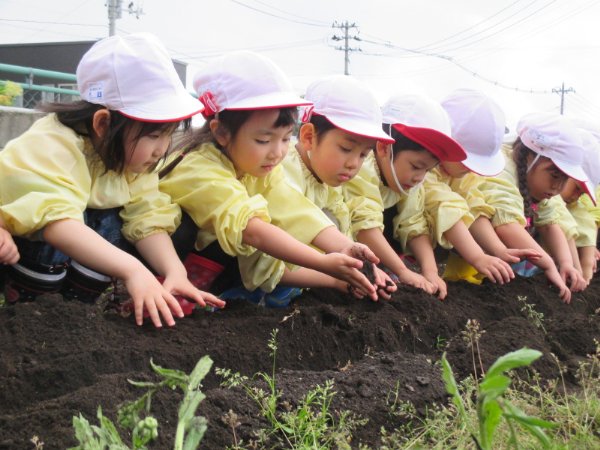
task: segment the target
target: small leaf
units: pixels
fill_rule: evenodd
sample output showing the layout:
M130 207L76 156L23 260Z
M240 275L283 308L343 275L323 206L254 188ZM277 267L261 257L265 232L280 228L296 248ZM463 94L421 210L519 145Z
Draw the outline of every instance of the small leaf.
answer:
M492 377L503 373L508 370L529 365L534 361L541 357L542 353L536 350L525 348L509 353L498 358L488 370L486 377L488 376Z
M467 421L467 416L463 402L458 390L458 387L451 368L446 358L446 354L445 351L441 358L442 366L442 377L445 383L446 390L451 397L453 402L457 408L463 420Z
M492 398L496 398L502 395L506 390L510 386L511 382L510 378L504 375L500 375L490 376L489 372L484 378L480 384L479 389L479 396L486 396Z
M197 389L201 382L206 376L210 370L212 366L213 362L211 358L207 355L201 358L196 365L191 374L190 372L188 389L192 389L193 390Z
M185 438L183 445L183 450L196 450L205 433L207 429L207 420L203 417L199 416L193 418L190 422L189 430Z

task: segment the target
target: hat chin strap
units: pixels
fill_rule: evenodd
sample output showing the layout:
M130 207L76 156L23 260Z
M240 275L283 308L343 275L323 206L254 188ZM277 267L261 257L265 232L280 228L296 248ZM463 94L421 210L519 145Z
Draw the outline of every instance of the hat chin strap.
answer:
M527 167L526 173L529 173L530 171L537 162L539 159L541 155L538 153L533 160Z
M407 195L409 194L402 188L402 187L397 177L395 169L393 164L394 158L393 145L390 154L390 167L393 178L397 187L402 194Z

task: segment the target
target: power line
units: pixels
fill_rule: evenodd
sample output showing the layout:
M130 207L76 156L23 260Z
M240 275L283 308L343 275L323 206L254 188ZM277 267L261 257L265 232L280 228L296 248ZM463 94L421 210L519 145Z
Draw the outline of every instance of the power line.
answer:
M244 7L252 10L256 12L283 20L295 23L311 26L320 27L324 28L329 26L323 23L315 22L309 22L301 20L297 20L284 17L259 9L244 3L238 0L230 0L230 1Z
M41 24L60 25L75 26L96 27L100 27L104 28L105 25L96 24L74 23L63 22L45 21L26 20L16 19L8 19L0 18L0 21L7 22L15 22L28 23ZM39 30L42 31L44 30Z

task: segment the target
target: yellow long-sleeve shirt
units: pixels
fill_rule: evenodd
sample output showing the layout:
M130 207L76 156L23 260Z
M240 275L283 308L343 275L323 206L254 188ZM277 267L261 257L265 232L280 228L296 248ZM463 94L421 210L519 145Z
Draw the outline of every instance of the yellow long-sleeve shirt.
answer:
M337 226L343 234L350 235L350 215L348 207L345 203L341 187L333 187L323 183L316 178L304 163L299 153L292 143L287 155L282 164L285 174L286 179L290 185L306 196L310 200L319 208L332 215L337 222Z
M179 224L181 213L179 208L169 197L158 190L158 174L139 174L127 173L120 175L111 170L107 172L88 138L80 135L60 123L53 113L36 121L31 128L19 137L10 141L0 155L0 213L8 231L14 235L36 239L37 235L47 224L64 219L74 219L83 222L83 213L87 208L104 209L123 207L120 214L124 222L122 232L127 239L134 242L157 232L173 232Z
M241 274L245 287L252 290L258 287L271 291L280 279L285 268L284 263L268 256L243 242L243 233L250 219L256 217L281 228L303 243L309 243L325 228L333 225L326 215L304 196L285 181L283 169L278 165L266 177L254 177L247 174L238 179L232 162L212 144L205 144L189 152L175 168L160 181L160 190L166 193L188 213L199 228L196 244L198 251L216 240L227 254L238 257ZM173 153L172 158L178 157Z
M500 174L494 177L485 177L479 185L479 189L483 195L487 204L494 208L494 214L491 218L492 224L495 228L502 225L512 223L518 223L525 227L526 221L524 207L524 201L518 187L517 167L512 158L512 148L508 145L504 145L502 150L505 154L506 166ZM536 226L558 224L565 233L568 239L577 237L577 231L573 229L572 223L567 219L571 216L558 195L549 199L540 201L537 205L537 212L532 223Z

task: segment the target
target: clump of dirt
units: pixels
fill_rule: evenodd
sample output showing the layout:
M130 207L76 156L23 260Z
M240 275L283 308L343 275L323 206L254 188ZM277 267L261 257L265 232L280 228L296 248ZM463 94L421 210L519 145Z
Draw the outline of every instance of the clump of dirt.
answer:
M63 449L76 444L72 427L72 417L81 413L95 424L96 409L101 404L104 414L114 420L118 405L141 396L141 392L126 381L151 379L150 358L159 366L189 371L203 355L210 355L217 367L228 368L250 376L259 371L271 372L272 364L267 343L274 328L279 329L276 380L285 400L294 405L311 388L332 378L336 395L332 405L333 411L349 410L369 421L355 432L353 447L360 442L378 448L380 428L394 429L402 420L390 413L390 398L412 401L419 411L446 399L437 361L445 350L459 380L472 373L471 351L461 333L469 319L476 319L484 332L479 343L483 365L488 367L498 356L525 346L543 351L544 355L532 366L544 378L556 378L559 372L549 352L554 353L567 367L567 382L575 383L573 374L578 362L594 350L593 339L600 337L600 283L596 279L584 293L574 295L571 305L564 305L544 277L518 278L507 285L450 283L448 297L443 302L418 290L401 286L390 301L359 300L332 290L317 289L304 292L286 309L266 309L243 302L231 302L224 310L211 313L199 309L170 329L155 330L149 322L138 328L132 318L124 319L113 311L104 311L100 306L64 301L56 295L0 308L0 449L32 448L29 439L36 434L45 442L44 450ZM247 442L258 428L265 425L256 406L241 390L221 388L219 377L211 370L202 387L207 396L197 413L206 417L210 425L200 448L219 449L233 444L233 433L222 416L233 409L241 424L235 432ZM150 448L171 448L181 393L164 391L152 402L159 424L159 438ZM541 327L528 316L519 297L526 297L526 302L537 312L542 314Z

